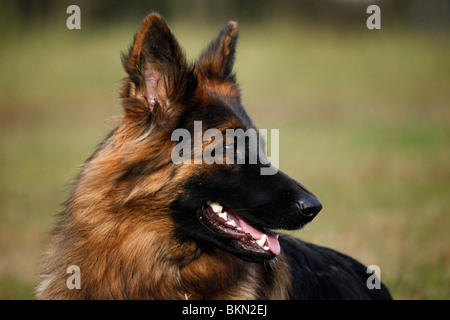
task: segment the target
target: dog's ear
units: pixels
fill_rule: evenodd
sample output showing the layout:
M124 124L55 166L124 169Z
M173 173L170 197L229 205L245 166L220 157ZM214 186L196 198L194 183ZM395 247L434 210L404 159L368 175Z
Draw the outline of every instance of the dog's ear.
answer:
M215 40L212 41L209 46L201 55L195 65L196 73L205 81L220 81L235 82L235 77L233 73L233 69L235 54L235 49L238 36L238 22L230 21L225 28L221 30Z
M138 114L144 112L151 114L156 107L168 108L172 105L179 103L190 90L192 86L196 86L196 80L192 68L188 67L185 56L176 39L163 19L158 14L149 14L144 20L135 36L134 41L127 54L122 55L123 66L129 77L124 79L125 85L122 92L122 96L125 100L125 109L133 114Z

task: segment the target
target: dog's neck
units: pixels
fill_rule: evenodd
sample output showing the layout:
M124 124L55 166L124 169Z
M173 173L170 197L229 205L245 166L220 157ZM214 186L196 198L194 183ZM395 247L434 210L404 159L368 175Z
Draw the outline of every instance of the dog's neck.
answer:
M67 242L61 245L68 247L66 256L53 257L59 261L58 266L75 264L81 268L81 290L68 290L65 285L68 275L63 272L59 272L60 279L49 279L60 284L50 284L55 288L60 287L58 296L62 299L189 299L248 299L287 298L288 292L259 291L262 283L273 283L274 288L287 288L287 285L275 286L276 283L288 281L288 277L282 278L287 266L282 257L272 266L246 262L230 254L217 249L203 250L193 241L179 241L170 236L170 226L154 221L155 229L138 223L132 228L128 223L126 229L121 225L120 220L108 219L100 212L96 212L100 224L84 224L82 220L77 219L82 216L71 214L67 217L78 221L69 221L61 228L66 228ZM68 226L78 225L80 230L69 230Z
M111 156L112 148L117 148L119 144L106 140L101 153L96 154L87 162L76 183L72 196L66 204L66 208L59 226L59 233L64 235L64 241L57 242L47 251L53 264L44 267L43 274L53 275L43 279L40 291L61 299L259 299L271 297L281 299L287 297L288 292L259 291L261 283L276 283L283 282L282 288L289 287L283 270L287 270L287 265L281 256L273 268L259 264L246 262L229 253L214 248L202 249L195 241L181 240L174 235L174 225L167 208L162 205L174 192L168 188L165 194L154 192L149 203L147 194L140 199L138 194L134 194L135 199L125 195L130 190L110 181L117 180L122 174L113 169L121 167L114 163L125 159ZM81 289L68 290L66 286L67 275L66 270L69 265L77 265L81 271Z

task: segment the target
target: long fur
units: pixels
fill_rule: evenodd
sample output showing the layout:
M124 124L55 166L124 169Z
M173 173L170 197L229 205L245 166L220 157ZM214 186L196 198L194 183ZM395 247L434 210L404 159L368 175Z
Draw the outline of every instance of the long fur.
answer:
M254 126L240 103L240 94L232 69L237 36L237 24L231 21L192 66L187 63L176 39L160 16L153 14L146 18L136 35L132 47L121 59L128 77L123 79L121 94L124 110L119 126L110 133L83 166L47 245L36 295L40 299L276 299L303 298L390 298L387 289L370 291L365 286L365 268L354 260L331 250L308 244L284 235L280 236L281 254L269 263L247 262L232 254L193 239L186 234L173 209L178 200L188 193L196 193L195 187L186 187L186 181L205 173L212 176L216 174L212 166L174 165L170 156L175 143L170 138L171 132L178 127L190 128L191 116L206 118L218 128ZM69 289L66 284L68 278L67 267L77 265L81 271L81 289ZM213 112L211 106L217 106Z

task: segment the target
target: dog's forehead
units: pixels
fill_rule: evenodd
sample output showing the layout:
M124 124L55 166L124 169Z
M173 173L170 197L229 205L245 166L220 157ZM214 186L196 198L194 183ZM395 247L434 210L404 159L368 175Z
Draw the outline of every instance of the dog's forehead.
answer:
M209 118L217 118L218 122L222 122L231 128L246 128L255 127L242 104L239 90L233 88L229 88L224 85L212 90L208 90L209 100L205 107L208 114L209 114Z

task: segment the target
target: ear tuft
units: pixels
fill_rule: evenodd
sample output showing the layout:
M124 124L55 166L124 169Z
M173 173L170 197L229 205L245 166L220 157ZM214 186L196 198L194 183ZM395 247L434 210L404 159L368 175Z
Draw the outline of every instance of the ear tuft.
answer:
M235 78L232 72L235 58L235 50L238 37L238 24L234 21L229 21L225 28L221 30L215 40L212 41L206 50L202 53L195 66L196 70L201 78L207 81L216 80L222 81L235 82Z
M187 87L190 88L194 80L193 73L187 65L184 54L173 34L162 17L154 13L146 17L135 36L133 45L130 48L128 53L122 55L122 62L125 70L129 76L126 80L128 84L121 95L125 98L138 99L147 105L148 109L152 112L155 105L166 107L172 102L177 102L184 97Z

